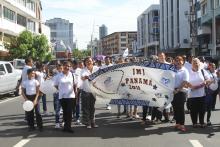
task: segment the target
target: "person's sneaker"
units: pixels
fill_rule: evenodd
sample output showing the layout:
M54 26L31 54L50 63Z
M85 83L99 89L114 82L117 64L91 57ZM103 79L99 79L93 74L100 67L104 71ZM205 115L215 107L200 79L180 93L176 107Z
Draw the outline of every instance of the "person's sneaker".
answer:
M139 119L141 117L137 114L133 116L135 119Z
M79 119L77 120L76 120L75 124L78 125L82 125L82 124Z
M57 129L61 128L60 124L58 123L55 124L55 129Z
M209 120L207 123L207 126L211 126L212 124Z
M92 128L91 125L87 125L86 127L87 129L91 129Z
M106 108L106 110L111 110L111 106L109 105L107 105Z

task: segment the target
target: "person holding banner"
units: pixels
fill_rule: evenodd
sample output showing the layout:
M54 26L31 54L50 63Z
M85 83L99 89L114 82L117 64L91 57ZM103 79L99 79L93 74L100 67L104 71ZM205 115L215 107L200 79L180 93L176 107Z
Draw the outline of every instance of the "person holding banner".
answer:
M184 127L185 122L185 118L184 105L186 100L187 94L187 90L186 92L185 86L186 88L189 80L189 74L187 70L184 66L184 60L181 56L177 56L175 59L174 63L177 69L177 72L175 78L175 84L174 97L172 102L174 113L174 117L176 121L175 129L179 129L181 131L185 132L186 130L185 125Z
M95 124L95 103L96 99L93 95L91 89L90 91L89 84L90 84L88 80L90 75L95 72L99 70L99 68L93 65L93 61L91 57L88 57L84 59L84 63L85 67L81 72L82 86L81 100L82 104L82 123L85 124L88 129L95 128L96 128L99 126Z
M38 129L39 127L39 131L42 131L43 127L42 118L38 108L39 102L38 95L39 97L39 83L35 78L35 73L33 69L31 68L27 70L28 79L23 82L22 85L22 95L25 100L29 100L33 102L34 106L34 109L28 112L25 113L28 115L26 115L29 128L29 131L31 131L35 130L34 123L34 110L35 112L36 118Z

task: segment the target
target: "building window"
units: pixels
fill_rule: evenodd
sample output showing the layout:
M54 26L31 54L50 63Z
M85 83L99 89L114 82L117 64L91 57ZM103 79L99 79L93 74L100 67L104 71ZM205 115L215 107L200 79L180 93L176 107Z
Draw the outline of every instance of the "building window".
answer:
M121 36L126 36L126 34L127 33L123 32L122 31Z
M121 47L126 47L126 44L121 44Z
M126 38L121 38L121 42L126 42Z
M31 10L35 12L35 2L34 2L31 0L27 0L26 3L26 7Z
M17 14L17 24L18 24L25 27L27 26L27 21L25 17L21 15Z
M4 12L4 18L12 21L15 22L16 18L15 16L15 12L11 10L6 7L3 8L4 10L3 14Z
M18 3L24 6L26 6L26 0L17 0Z
M27 29L33 32L35 32L35 22L32 21L28 19L27 25Z

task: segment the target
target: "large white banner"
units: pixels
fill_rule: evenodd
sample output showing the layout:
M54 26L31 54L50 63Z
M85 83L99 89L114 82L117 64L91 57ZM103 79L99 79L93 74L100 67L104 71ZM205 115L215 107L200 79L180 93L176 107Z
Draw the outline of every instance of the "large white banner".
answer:
M101 69L95 73L90 76L90 87L99 102L104 102L102 103L110 102L110 104L131 105L137 105L141 106L146 105L160 107L165 107L170 104L173 98L174 83L175 75L175 69L173 65L157 63L155 62L141 62L139 63L131 63L115 65L107 68Z

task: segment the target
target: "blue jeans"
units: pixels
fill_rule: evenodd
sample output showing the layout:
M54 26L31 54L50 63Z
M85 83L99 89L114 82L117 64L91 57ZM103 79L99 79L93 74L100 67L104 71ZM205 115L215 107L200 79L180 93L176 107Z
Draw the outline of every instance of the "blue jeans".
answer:
M53 96L54 100L54 104L55 118L55 123L59 123L60 114L60 110L61 106L59 99L59 93L54 93Z
M42 99L43 109L43 111L47 111L46 97L46 94L42 94L44 95L38 97L39 100ZM40 105L38 106L39 108L40 111Z

